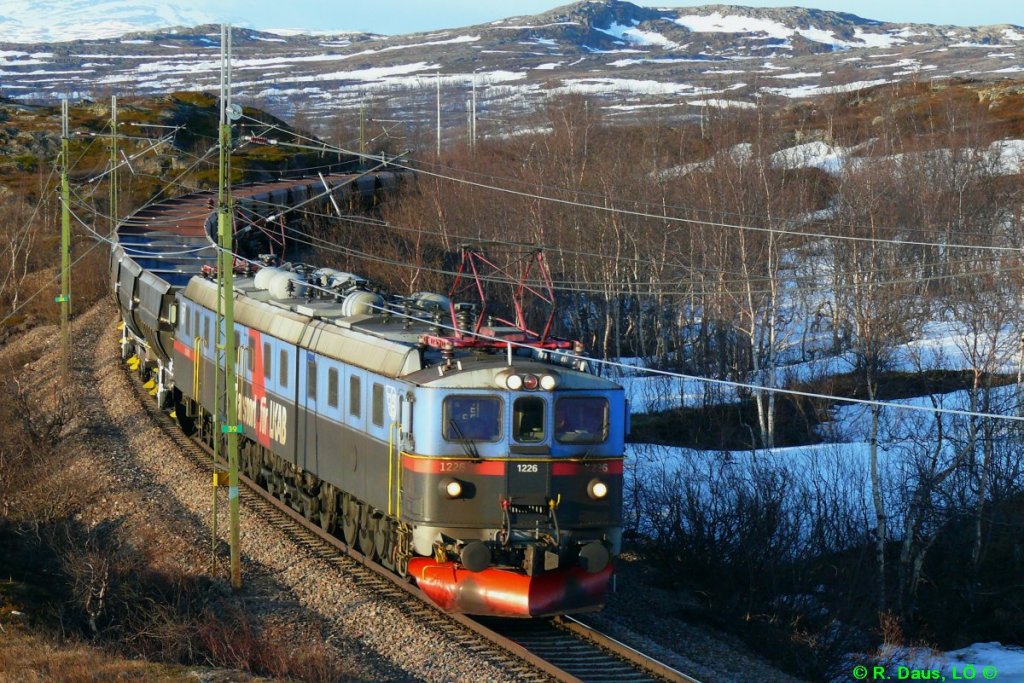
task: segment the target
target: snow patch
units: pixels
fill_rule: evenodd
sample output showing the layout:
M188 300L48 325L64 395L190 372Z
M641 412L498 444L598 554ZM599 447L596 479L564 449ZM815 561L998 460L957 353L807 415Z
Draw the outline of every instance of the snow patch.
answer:
M762 88L762 92L791 98L810 97L825 94L852 92L873 87L891 82L885 79L878 79L869 81L859 81L841 85L827 86L818 86L808 85L791 88Z
M716 11L708 15L683 15L676 18L674 22L694 32L703 33L765 33L770 37L784 39L789 37L793 34L793 30L783 24L775 21L737 15L724 15Z
M794 80L808 78L819 78L822 76L822 72L793 72L795 73L781 74L773 74L768 77L778 79L790 79Z
M609 66L622 67L639 64L664 64L687 63L697 63L708 62L712 60L702 58L668 57L662 58L627 58L613 61L608 63ZM727 72L723 71L717 73L746 73L742 71L733 71Z
M887 47L907 43L900 35L867 33L858 27L854 33L855 41L846 41L835 36L833 32L812 26L806 29L789 27L782 23L773 20L737 15L724 15L717 11L707 15L684 15L677 17L674 22L694 32L711 33L750 33L763 34L770 38L786 40L798 35L812 41L838 48L877 47ZM790 44L764 47L791 47Z
M726 108L750 109L757 108L755 103L738 100L720 99L704 99L700 100L687 101L687 105L703 107Z
M795 146L776 152L769 157L770 163L776 166L790 169L799 168L819 168L833 174L838 174L842 171L847 155L847 149L834 147L822 141L816 141Z
M885 34L865 33L859 28L854 31L854 37L860 41L862 47L883 48L888 48L899 45L905 44L907 41L897 35ZM847 45L853 45L851 42Z
M629 26L613 23L606 29L595 29L612 36L622 41L641 46L656 46L668 49L674 49L679 45L658 33L640 30L633 26Z
M593 78L591 79L567 79L563 81L563 86L552 91L556 94L605 94L609 92L630 92L653 95L664 95L697 94L698 90L695 85L647 80L612 78Z

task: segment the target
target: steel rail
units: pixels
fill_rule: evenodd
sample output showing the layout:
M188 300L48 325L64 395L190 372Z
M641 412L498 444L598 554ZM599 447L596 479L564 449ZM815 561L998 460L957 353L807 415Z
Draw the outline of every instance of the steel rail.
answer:
M685 683L701 683L698 679L681 672L606 634L570 615L563 615L555 620L561 627L581 638L592 641L598 646L613 653L617 656L634 663L639 667L643 668L668 681L681 681Z

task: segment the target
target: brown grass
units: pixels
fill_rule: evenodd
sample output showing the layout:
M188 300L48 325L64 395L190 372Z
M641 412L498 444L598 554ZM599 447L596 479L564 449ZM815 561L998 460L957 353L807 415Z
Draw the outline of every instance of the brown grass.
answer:
M16 622L20 617L0 618L0 643L0 683L48 683L54 681L65 683L95 683L121 681L153 681L159 683L169 683L181 681L195 681L197 677L184 667L163 665L117 657L98 648L78 643L59 643L30 631Z

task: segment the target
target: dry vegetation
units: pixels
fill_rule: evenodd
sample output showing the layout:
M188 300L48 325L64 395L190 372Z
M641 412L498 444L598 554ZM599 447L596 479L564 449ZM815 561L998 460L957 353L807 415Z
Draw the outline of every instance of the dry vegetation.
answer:
M224 669L223 680L249 680L249 673L313 681L336 681L348 678L346 663L323 641L320 633L255 614L221 582L182 564L161 537L164 527L138 527L122 512L101 509L114 495L81 441L91 427L74 416L82 414L89 397L54 387L60 376L39 353L6 349L1 357L6 369L0 388L7 397L0 410L5 430L0 450L0 577L0 623L4 645L0 652L0 680L194 680L196 667ZM33 348L45 349L53 328L34 330Z
M54 167L59 122L55 108L0 103L6 163L0 166L0 392L5 398L0 407L0 578L0 681L196 680L197 670L215 666L217 680L250 680L255 675L314 681L346 680L351 676L349 664L312 629L255 614L223 584L170 555L162 539L141 533L113 510L95 514L111 494L82 445L85 434L102 426L82 424L91 395L63 381L52 343L59 309L52 302L58 288L59 218ZM164 191L175 192L210 185L209 162L198 164L189 175L178 177L208 146L216 111L213 98L189 94L154 100L121 100L121 133L136 136L146 122L188 126L162 155L135 159L132 172L122 172L119 214L124 215ZM107 184L88 181L106 168L107 145L83 134L71 141L72 206L85 223L101 234L109 230ZM75 319L107 295L108 249L73 219L72 288ZM240 181L317 160L259 149L240 155L235 169ZM86 103L72 108L71 130L103 133L107 106ZM129 155L149 145L148 141L122 142ZM89 336L75 336L80 353L91 343ZM272 118L248 109L247 113L275 123Z

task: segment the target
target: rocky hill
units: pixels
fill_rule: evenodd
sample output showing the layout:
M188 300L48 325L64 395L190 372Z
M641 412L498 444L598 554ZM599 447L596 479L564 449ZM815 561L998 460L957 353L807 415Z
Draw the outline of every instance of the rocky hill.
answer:
M556 96L576 93L595 96L612 116L634 116L645 113L671 119L698 115L706 107L749 107L760 98L799 99L837 90L847 91L898 80L937 81L953 77L991 81L1017 78L1024 70L1024 29L1016 26L965 27L877 22L850 14L798 8L761 9L722 5L654 10L618 0L594 0L567 5L548 12L437 32L389 36L365 34L299 35L238 29L235 34L235 91L244 100L265 106L281 115L325 119L366 107L378 113L401 114L404 129L433 126L437 79L442 87L443 124L450 134L464 130L475 85L478 113L486 130L508 132L509 125ZM183 90L215 91L219 75L217 26L202 25L59 43L0 43L0 87L6 96L29 102L61 96L93 97L111 92L149 94ZM20 35L0 22L0 37Z

